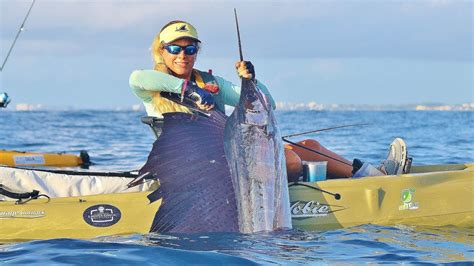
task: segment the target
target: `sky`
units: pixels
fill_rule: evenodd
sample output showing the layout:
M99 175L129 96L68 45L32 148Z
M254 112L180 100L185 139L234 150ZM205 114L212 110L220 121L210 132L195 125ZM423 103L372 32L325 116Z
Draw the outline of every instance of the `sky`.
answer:
M255 65L257 79L266 84L277 102L337 104L414 104L433 103L458 104L474 102L473 53L473 1L426 0L398 1L244 1L213 1L67 0L37 0L23 31L1 75L0 91L7 91L15 103L43 104L49 106L70 106L82 108L103 108L139 104L140 100L133 95L127 83L132 70L153 68L149 49L153 38L167 22L178 19L188 21L197 28L202 45L195 67L202 70L212 69L214 74L239 84L234 65L239 58L233 10L237 8L241 33L244 58ZM31 0L0 0L0 38L2 63L30 4Z

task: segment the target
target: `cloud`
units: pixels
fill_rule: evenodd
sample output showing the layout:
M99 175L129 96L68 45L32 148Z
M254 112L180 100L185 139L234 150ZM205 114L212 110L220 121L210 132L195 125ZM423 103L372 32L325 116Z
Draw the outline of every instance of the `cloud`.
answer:
M176 19L187 20L195 24L204 42L204 48L209 50L212 57L226 57L234 54L236 47L235 27L233 17L233 6L238 9L243 43L246 55L264 57L303 58L307 57L328 58L342 57L353 58L417 58L427 60L473 60L472 47L472 1L390 1L386 2L372 1L114 1L110 0L94 1L77 0L65 1L40 0L36 4L27 23L28 32L22 34L20 41L50 43L55 50L59 44L80 46L84 53L109 53L117 55L129 54L149 47L152 38L166 22ZM1 1L1 40L3 46L13 37L28 8L30 1ZM303 51L296 49L298 45L313 46Z
M165 10L159 2L110 1L112 0L94 1L72 0L70 1L37 1L30 16L30 27L34 27L40 29L52 29L68 28L74 30L79 27L83 30L91 30L96 32L122 29L139 24L145 20L156 16L161 12L186 12L186 5L181 9L171 7L177 5L170 5ZM14 12L2 12L5 21L9 22L14 21L20 22L18 14L25 14L29 5L24 2L13 2L9 3L3 3L3 9L6 8Z

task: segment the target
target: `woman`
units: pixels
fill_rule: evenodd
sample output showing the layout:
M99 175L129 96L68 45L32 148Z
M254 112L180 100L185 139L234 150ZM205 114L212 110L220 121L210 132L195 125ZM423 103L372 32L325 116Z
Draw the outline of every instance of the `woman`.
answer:
M154 62L154 70L135 70L130 77L130 85L134 93L143 101L148 115L163 118L162 113L173 112L191 112L188 108L161 96L160 92L169 92L192 101L200 110L209 110L215 108L225 113L225 105L234 106L238 104L240 95L240 87L220 77L193 68L201 44L196 29L190 24L184 21L171 21L163 27L152 43L152 55ZM302 173L301 160L315 161L320 160L328 161L327 170L329 177L351 177L353 169L351 162L326 149L314 140L306 140L299 143L300 144L330 156L336 160L313 153L307 153L304 149L291 145L286 145L285 150L287 162L288 175L291 181L295 181ZM247 61L237 61L235 67L240 78L255 79L255 73L253 65ZM257 80L257 86L270 100L274 109L275 103L268 90L261 82Z

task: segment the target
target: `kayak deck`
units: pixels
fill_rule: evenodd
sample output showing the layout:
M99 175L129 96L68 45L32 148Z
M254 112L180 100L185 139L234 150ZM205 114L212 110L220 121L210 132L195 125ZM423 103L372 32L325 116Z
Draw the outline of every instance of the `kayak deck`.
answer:
M412 173L398 176L379 176L348 180L340 179L317 182L308 185L334 193L339 193L341 197L338 201L332 196L326 193L322 193L308 186L295 185L290 189L291 211L294 227L309 230L325 230L341 228L364 224L392 225L397 224L413 225L473 227L474 223L474 164L469 165L445 165L412 167Z

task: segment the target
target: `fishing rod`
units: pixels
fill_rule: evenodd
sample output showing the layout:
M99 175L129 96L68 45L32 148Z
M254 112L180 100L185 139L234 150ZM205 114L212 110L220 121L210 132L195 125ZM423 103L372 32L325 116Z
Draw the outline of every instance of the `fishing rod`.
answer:
M298 147L312 152L320 155L326 157L344 164L352 167L352 164L346 162L331 156L315 150L307 147L303 145L290 141L284 138L282 138L283 140L284 141L288 143Z
M25 28L24 28L27 18L28 18L34 4L36 0L33 0L29 9L21 25L10 48L2 65L0 68L0 71L4 71L3 70L7 61L18 38L20 34Z
M298 147L312 152L325 157L339 162L352 167L353 165L344 161L326 154L307 147L298 143L289 140L286 138L312 133L320 132L325 131L342 128L365 125L370 125L366 123L358 123L360 124L355 124L339 126L321 129L313 130L305 132L287 135L282 137L282 140L288 143Z
M167 92L161 92L160 95L165 98L185 107L186 107L192 111L192 112L205 117L209 117L212 115L211 114L198 108L195 103L185 98L182 102L179 95L175 93Z

